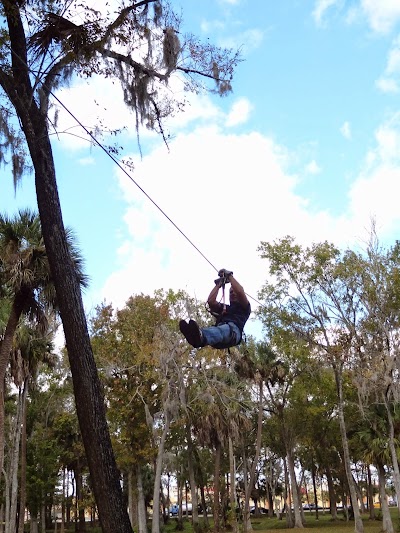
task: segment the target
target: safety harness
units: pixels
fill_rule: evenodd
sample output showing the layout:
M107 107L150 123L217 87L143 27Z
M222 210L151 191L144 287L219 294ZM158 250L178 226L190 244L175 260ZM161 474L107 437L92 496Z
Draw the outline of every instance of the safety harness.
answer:
M215 317L217 321L217 326L221 318L226 312L225 287L225 285L230 283L227 276L223 276L215 280L215 283L220 285L222 289L222 305L222 310L220 313L212 311L207 302L206 307L207 311ZM226 348L230 354L229 348L236 345L236 339L234 334L231 330L231 339L226 343L219 343L212 346L217 349L222 349Z

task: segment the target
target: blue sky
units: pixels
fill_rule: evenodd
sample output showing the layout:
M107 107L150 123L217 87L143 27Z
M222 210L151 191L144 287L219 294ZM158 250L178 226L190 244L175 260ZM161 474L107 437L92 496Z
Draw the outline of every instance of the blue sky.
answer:
M193 95L185 112L168 123L172 138L168 151L160 138L143 130L141 140L144 158L139 159L133 115L125 109L117 86L93 77L88 84L78 80L70 88L59 91L58 98L86 125L91 125L100 106L105 109L104 118L109 126L128 128L119 141L124 147L124 156L131 156L136 164L132 176L200 250L216 268L230 268L253 298L267 277L267 265L258 258L257 244L291 234L302 244L327 240L344 247L361 247L367 239L371 216L375 218L381 242L390 245L398 238L400 222L398 194L400 190L400 2L396 0L191 0L173 3L182 7L186 29L221 46L241 47L243 62L238 65L233 85L233 93L223 98L207 95ZM156 288L184 289L203 302L212 286L216 272L102 151L69 134L60 133L53 142L64 222L74 229L92 282L84 297L88 312L104 299L120 307L132 293L150 294ZM0 211L12 214L20 207L36 206L32 176L26 176L14 197L12 180L6 168L1 177ZM59 130L80 133L72 118L61 111ZM172 85L179 95L179 80L175 79Z

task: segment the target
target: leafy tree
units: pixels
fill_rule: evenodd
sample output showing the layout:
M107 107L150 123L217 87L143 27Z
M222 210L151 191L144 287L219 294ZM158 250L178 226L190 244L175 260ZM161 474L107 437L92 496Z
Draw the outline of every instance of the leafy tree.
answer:
M80 2L59 0L21 1L1 0L2 32L0 63L0 86L3 92L1 131L4 145L11 151L14 180L18 180L32 163L34 172L38 205L46 248L57 293L71 367L78 414L103 528L106 532L115 531L117 523L120 531L131 531L129 520L123 505L118 475L109 437L100 385L93 357L79 284L67 244L56 180L56 174L49 134L49 115L50 97L57 88L71 79L73 73L86 77L96 74L117 79L124 90L125 102L136 112L136 122L164 134L163 120L181 106L172 93L165 90L173 72L185 75L185 89L196 91L208 80L213 81L219 95L229 91L233 70L238 60L237 55L205 43L190 35L180 35L180 18L172 12L166 0L143 0L122 5L116 14L110 10L104 15Z
M141 481L141 471L148 461L155 466L154 475L153 512L152 527L155 532L159 531L161 474L166 442L172 421L179 415L180 399L179 393L183 379L186 348L177 332L177 321L171 318L170 304L180 300L171 292L165 294L159 291L156 298L140 295L130 297L123 308L114 313L112 307L104 305L99 307L97 315L93 320L93 346L98 361L103 368L106 393L110 408L108 414L115 439L118 462L125 472L133 474L138 486ZM146 517L140 513L141 507L138 499L138 525L140 532L146 528Z
M23 533L24 529L25 508L26 502L26 472L27 466L26 462L27 448L27 408L29 389L35 389L40 367L45 364L51 369L54 365L55 359L53 341L56 327L54 317L48 316L48 326L45 331L31 326L27 323L23 323L18 327L12 349L10 370L15 386L19 389L20 409L20 423L18 428L20 435L16 443L15 454L19 452L18 440L20 440L20 486L18 520L18 533ZM10 520L13 524L16 520L17 510L16 505L13 501L17 494L17 490L12 490ZM14 469L18 470L15 464Z
M0 278L2 285L6 290L11 303L6 325L0 346L0 467L3 463L4 443L4 383L6 370L12 350L14 337L21 317L25 316L44 332L49 323L49 315L55 308L57 303L54 287L42 234L40 219L38 215L29 210L22 210L13 219L5 215L0 215ZM81 270L81 258L74 246L72 232L66 231L66 240L74 267L75 276L78 282L85 284L86 279Z
M351 470L351 462L344 410L343 371L352 366L359 355L362 343L360 324L366 312L359 291L359 281L360 265L354 258L354 254L349 250L343 253L333 245L326 242L317 244L304 248L294 243L294 238L287 237L274 244L262 242L259 248L262 257L269 260L269 270L274 282L265 284L260 295L267 303L260 311L267 329L277 327L293 335L305 339L312 347L314 356L322 360L328 359L334 372L338 403L338 414L347 479L354 513L356 533L363 533L364 528L358 505L356 489Z
M375 465L378 473L379 485L379 491L382 513L382 531L386 533L394 533L394 528L389 509L386 492L386 478L385 465L390 463L390 452L388 442L387 427L385 421L385 413L381 411L385 408L379 405L375 405L370 408L368 415L357 433L357 437L363 445L365 451L364 456L368 463Z

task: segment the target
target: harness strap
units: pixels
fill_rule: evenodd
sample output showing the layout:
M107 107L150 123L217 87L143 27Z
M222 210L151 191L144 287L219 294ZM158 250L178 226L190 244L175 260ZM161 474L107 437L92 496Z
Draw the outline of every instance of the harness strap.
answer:
M226 283L224 278L224 281L222 285L222 300L223 308L222 313L223 315L226 311L225 293L225 285Z

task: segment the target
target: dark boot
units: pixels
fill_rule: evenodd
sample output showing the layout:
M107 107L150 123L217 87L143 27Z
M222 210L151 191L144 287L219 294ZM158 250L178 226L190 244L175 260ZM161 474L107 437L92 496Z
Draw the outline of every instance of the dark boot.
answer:
M181 332L184 336L189 344L191 344L194 348L198 348L203 346L203 340L201 331L198 325L194 320L190 320L188 324L184 319L179 322L179 327Z

